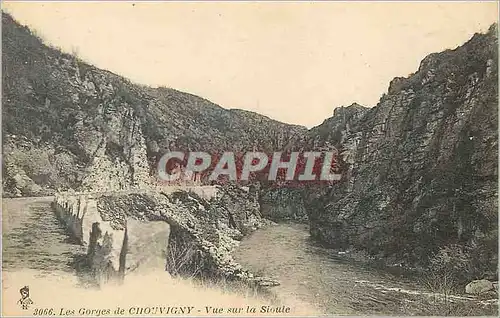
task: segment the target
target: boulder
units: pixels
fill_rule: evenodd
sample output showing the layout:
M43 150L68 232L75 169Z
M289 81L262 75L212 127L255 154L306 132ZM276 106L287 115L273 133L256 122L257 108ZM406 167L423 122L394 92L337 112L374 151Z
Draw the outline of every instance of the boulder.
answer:
M483 279L481 280L477 280L473 281L466 285L465 290L466 293L471 294L480 294L494 289L494 287L493 283L488 280Z

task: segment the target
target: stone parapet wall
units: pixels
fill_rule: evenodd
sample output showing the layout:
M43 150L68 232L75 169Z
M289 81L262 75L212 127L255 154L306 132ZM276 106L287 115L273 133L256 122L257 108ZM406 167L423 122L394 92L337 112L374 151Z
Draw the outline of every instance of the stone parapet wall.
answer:
M96 195L90 194L57 194L52 204L54 210L59 219L67 228L72 235L83 245L87 247L87 254L86 263L94 273L99 283L107 280L112 277L122 278L124 271L124 261L120 258L126 239L127 234L125 228L121 229L113 228L110 221L104 221L98 211L97 204Z

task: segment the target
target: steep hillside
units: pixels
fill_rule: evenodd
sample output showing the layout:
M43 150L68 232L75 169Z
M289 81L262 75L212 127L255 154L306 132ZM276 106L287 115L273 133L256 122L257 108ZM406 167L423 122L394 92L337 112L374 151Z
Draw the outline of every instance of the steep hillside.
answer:
M388 92L375 107L368 109L355 105L337 110L334 116L309 132L307 144L330 144L340 149L344 181L329 189L309 189L306 203L312 234L317 240L344 249L354 248L367 251L374 257L410 265L433 266L442 270L448 266L455 266L454 272L476 277L488 272L493 276L497 265L498 213L497 196L498 160L498 47L496 26L492 26L487 34L477 34L469 41L456 49L430 55L423 60L417 72L406 78L396 78L391 82Z
M123 189L131 187L142 187L149 182L159 156L167 149L204 151L223 150L243 150L256 146L261 149L273 150L284 147L304 131L304 127L281 123L251 112L225 109L202 98L168 88L152 88L135 84L113 73L96 68L73 56L47 46L27 28L20 25L7 14L2 13L3 117L3 141L4 147L3 176L4 196L29 196L51 193L58 189Z

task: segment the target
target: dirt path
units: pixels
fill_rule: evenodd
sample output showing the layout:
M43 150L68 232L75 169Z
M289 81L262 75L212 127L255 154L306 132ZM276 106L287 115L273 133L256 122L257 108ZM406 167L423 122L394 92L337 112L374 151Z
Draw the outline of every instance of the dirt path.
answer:
M35 198L2 199L2 225L3 235L2 246L4 270L17 269L39 269L47 272L58 270L70 272L74 271L71 262L75 256L85 253L83 247L73 242L63 226L59 222L52 211L50 205L53 197L41 197Z

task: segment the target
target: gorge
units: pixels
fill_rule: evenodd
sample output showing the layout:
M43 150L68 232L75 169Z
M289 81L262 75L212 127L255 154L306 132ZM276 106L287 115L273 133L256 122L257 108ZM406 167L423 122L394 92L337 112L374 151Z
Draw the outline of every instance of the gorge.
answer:
M319 292L322 300L331 292L342 292L351 298L329 298L318 307L352 313L386 313L381 308L389 303L392 310L405 314L402 305L409 300L412 314L418 311L419 300L402 296L424 288L414 282L400 282L399 292L391 290L394 279L345 262L339 255L363 255L364 260L375 260L387 265L431 273L438 281L450 275L462 293L470 280L498 281L498 29L494 24L486 34L477 34L461 47L426 56L414 74L394 79L376 106L366 107L356 104L335 108L334 115L313 129L282 123L252 112L223 108L199 97L169 88L152 88L132 83L123 77L90 65L76 57L46 45L26 27L20 25L9 15L2 13L3 139L3 198L50 197L52 209L73 236L85 247L86 262L99 284L115 277L121 279L144 263L160 261L155 268L167 270L170 274L219 278L244 282L254 287L283 289L285 293L303 294L303 300L314 302L313 291ZM237 184L184 186L168 188L156 180L156 164L166 151L244 152L256 149L266 152L338 149L341 180L330 185L310 185L296 188L278 187L264 180L245 185ZM454 295L459 299L486 307L486 313L497 312L478 295ZM297 276L288 282L284 273L273 266L287 260ZM273 256L266 249L279 250L287 241L291 243L290 255ZM305 275L313 267L328 283L322 286L317 278ZM348 272L355 272L359 279L343 279ZM315 286L303 287L298 280L315 282ZM148 233L150 241L143 241L136 233ZM263 267L271 272L257 275ZM268 255L264 261L258 255Z

